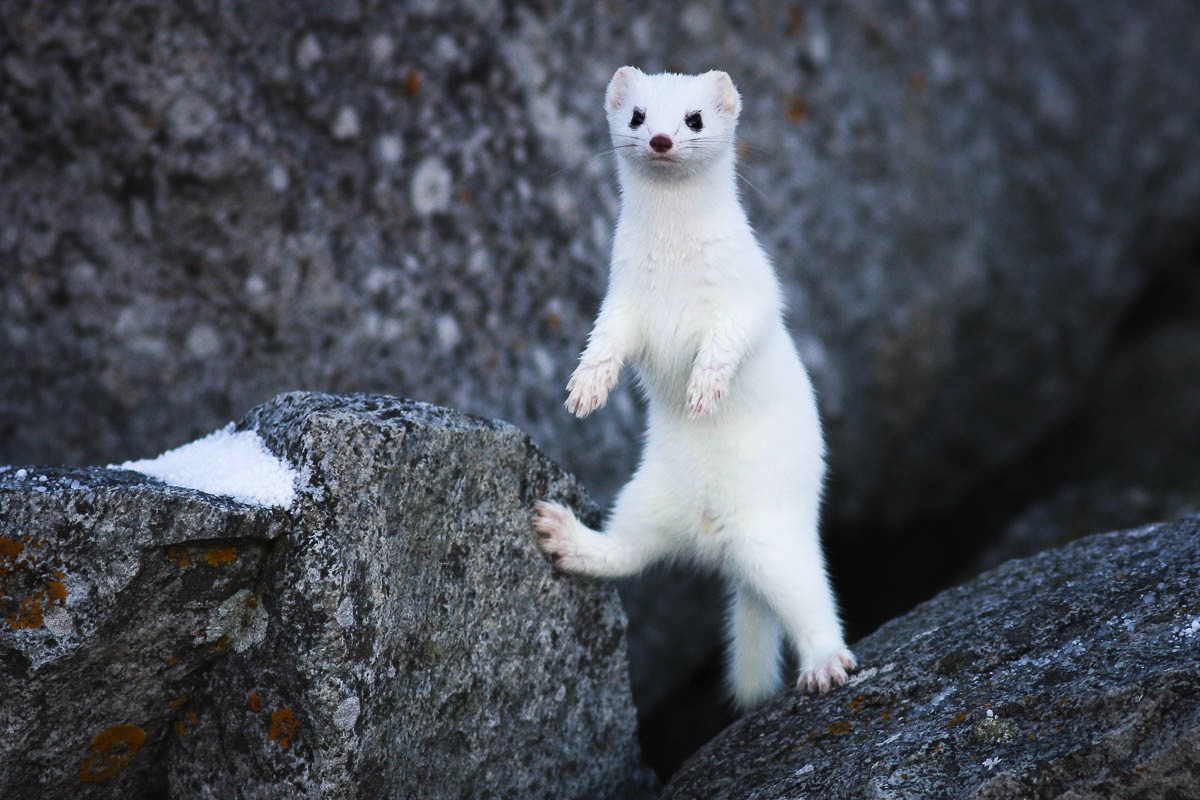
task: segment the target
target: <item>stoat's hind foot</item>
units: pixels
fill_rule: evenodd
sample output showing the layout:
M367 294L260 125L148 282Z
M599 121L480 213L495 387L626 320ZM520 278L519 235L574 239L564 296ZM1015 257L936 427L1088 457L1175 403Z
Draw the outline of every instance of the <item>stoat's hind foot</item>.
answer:
M849 672L854 670L857 665L855 657L848 649L843 648L824 661L801 670L796 686L802 692L825 694L831 690L845 684L849 676Z
M549 555L557 566L569 571L580 571L583 565L577 538L581 525L570 509L558 503L549 501L539 501L534 504L533 527L539 537L539 545L543 551Z

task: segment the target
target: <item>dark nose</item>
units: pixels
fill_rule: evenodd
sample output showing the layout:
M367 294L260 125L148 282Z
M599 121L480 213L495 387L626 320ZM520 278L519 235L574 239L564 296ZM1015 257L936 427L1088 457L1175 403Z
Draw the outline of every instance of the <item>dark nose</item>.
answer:
M664 153L670 150L673 145L672 141L669 136L662 134L657 134L650 139L649 144L652 149L658 153Z

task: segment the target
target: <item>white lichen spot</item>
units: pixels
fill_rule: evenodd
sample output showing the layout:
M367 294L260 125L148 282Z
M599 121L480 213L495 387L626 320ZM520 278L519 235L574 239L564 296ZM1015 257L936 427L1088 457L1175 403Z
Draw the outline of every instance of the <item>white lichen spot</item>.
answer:
M251 274L246 279L244 283L244 290L247 295L253 297L260 297L266 294L267 290L267 283L264 277L258 274Z
M450 351L460 343L462 339L460 326L454 318L446 313L438 316L435 323L438 342L443 351Z
M203 137L217 120L218 116L216 109L202 96L189 92L179 97L172 103L167 116L169 129L173 137L182 141L194 141Z
M59 639L63 639L75 634L76 630L72 615L67 609L61 606L52 606L44 613L43 622L46 629L53 635Z
M333 721L336 727L340 730L347 731L353 728L359 717L361 710L360 702L357 697L352 695L345 698L338 706L333 715Z
M369 51L371 60L374 66L378 67L387 63L392 57L396 49L395 41L392 36L386 33L377 33L369 42Z
M351 597L347 596L340 603L335 613L335 619L341 628L346 629L353 627L355 623L354 605Z
M221 338L219 332L212 324L201 322L193 326L187 334L185 344L189 353L197 358L206 359L214 356L221 351Z
M357 111L352 106L343 106L339 110L334 120L331 132L334 138L339 141L349 141L357 138L361 132L361 125Z
M793 777L800 777L811 773L815 771L815 765L810 763L801 768L797 770L793 773Z
M295 57L298 65L304 69L309 69L323 58L323 51L319 41L315 35L311 33L307 33L300 41L296 49Z
M426 216L447 211L450 206L452 187L452 175L444 163L436 157L428 157L419 164L414 173L411 185L411 204L418 215Z
M393 166L399 163L403 155L403 144L401 138L395 134L386 134L380 136L376 141L376 152L381 163L388 166Z
M544 381L548 381L555 375L557 371L555 362L549 351L546 348L539 345L532 348L532 356L535 367L540 377Z
M271 188L277 192L281 193L287 190L290 185L290 176L286 168L279 164L274 164L270 169L268 175L268 182Z
M236 652L241 653L260 643L265 639L268 622L268 615L261 603L260 598L248 589L241 589L212 610L207 621L204 641L209 644L226 645Z
M712 17L710 11L704 4L694 3L687 6L683 11L680 17L680 23L687 34L694 38L701 39L707 37L712 29Z

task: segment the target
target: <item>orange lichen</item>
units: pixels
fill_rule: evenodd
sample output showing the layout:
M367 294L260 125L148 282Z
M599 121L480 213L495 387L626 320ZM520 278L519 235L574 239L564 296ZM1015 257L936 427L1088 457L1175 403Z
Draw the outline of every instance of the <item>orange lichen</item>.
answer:
M788 95L786 106L785 113L788 120L794 123L799 123L804 121L808 113L808 104L805 96L799 93Z
M179 567L186 567L190 566L192 562L188 548L183 546L172 546L167 548L166 554L169 559Z
M259 712L262 708L262 700L260 696L257 692L252 692L248 698L248 707L254 712Z
M969 715L969 711L965 711L950 719L946 726L948 729L952 728L966 720Z
M283 749L287 749L298 728L298 722L290 708L284 707L272 713L270 720L268 735L271 740L277 742Z
M83 760L79 771L80 781L87 783L107 780L117 777L124 768L134 760L147 738L144 730L136 724L122 724L107 728L95 736L91 743L91 754Z
M831 735L842 735L849 732L852 728L850 721L842 720L829 726L827 733Z
M209 549L205 552L204 559L207 564L214 567L233 564L237 558L237 547L215 547Z
M173 709L177 709L186 704L189 698L188 695L182 695L170 701L170 707Z
M176 720L173 724L173 729L177 737L182 739L186 733L186 728L185 723L181 720Z
M407 74L405 84L406 93L410 96L414 96L420 92L422 81L421 73L416 70L410 70Z

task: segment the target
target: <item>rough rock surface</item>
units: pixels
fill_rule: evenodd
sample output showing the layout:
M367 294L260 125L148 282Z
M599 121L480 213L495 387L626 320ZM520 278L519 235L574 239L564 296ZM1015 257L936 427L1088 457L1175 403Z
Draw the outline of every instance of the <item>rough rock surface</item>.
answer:
M663 798L990 798L1194 798L1200 796L1200 517L1093 537L1026 560L1012 561L964 586L949 591L876 632L855 647L863 667L847 687L823 697L787 696L737 723L700 752L670 781Z
M190 698L198 676L232 648L251 645L264 634L256 624L259 581L273 539L288 528L285 514L162 484L137 473L92 469L0 469L0 730L0 797L147 797L161 795L166 785L160 754L191 721L197 708Z
M111 462L194 438L256 403L290 388L399 393L514 421L604 499L631 473L641 416L627 381L603 413L578 423L561 411L562 390L603 291L615 200L600 100L617 58L651 69L729 69L745 96L742 169L750 215L779 266L799 344L814 374L834 460L827 516L855 552L865 538L951 504L1055 425L1083 389L1123 312L1161 261L1194 244L1200 189L1199 7L1189 0L973 4L950 0L816 0L804 3L690 2L675 15L654 7L514 2L163 3L29 3L0 18L0 462ZM665 666L653 647L705 654L697 628L638 613L664 595L699 594L694 584L665 591L651 583L628 593L637 664L664 665L641 686L691 674L683 658Z
M1152 271L1152 258L1192 244L1200 188L1200 85L1186 66L1200 64L1200 8L1188 0L982 4L824 0L805 4L692 3L682 13L571 3L550 14L533 3L177 3L29 4L0 19L0 261L0 330L9 346L0 349L0 459L63 464L115 460L192 437L282 389L383 390L509 419L525 429L604 497L620 483L634 459L638 411L627 390L597 419L572 424L561 410L562 388L603 289L615 193L604 158L603 88L620 58L652 69L725 67L733 74L747 101L741 130L751 215L780 266L799 341L816 376L836 464L831 505L838 520L901 522L956 495L1026 445L1063 413L1094 366L1117 319Z
M309 484L292 510L268 510L157 483L129 472L94 470L0 472L0 611L0 661L7 689L0 697L0 797L35 785L45 796L148 797L636 797L648 794L649 778L639 763L624 644L625 619L612 589L559 574L538 551L529 527L529 505L543 494L589 509L579 485L511 426L393 397L295 394L278 397L245 417L272 450L302 469Z

